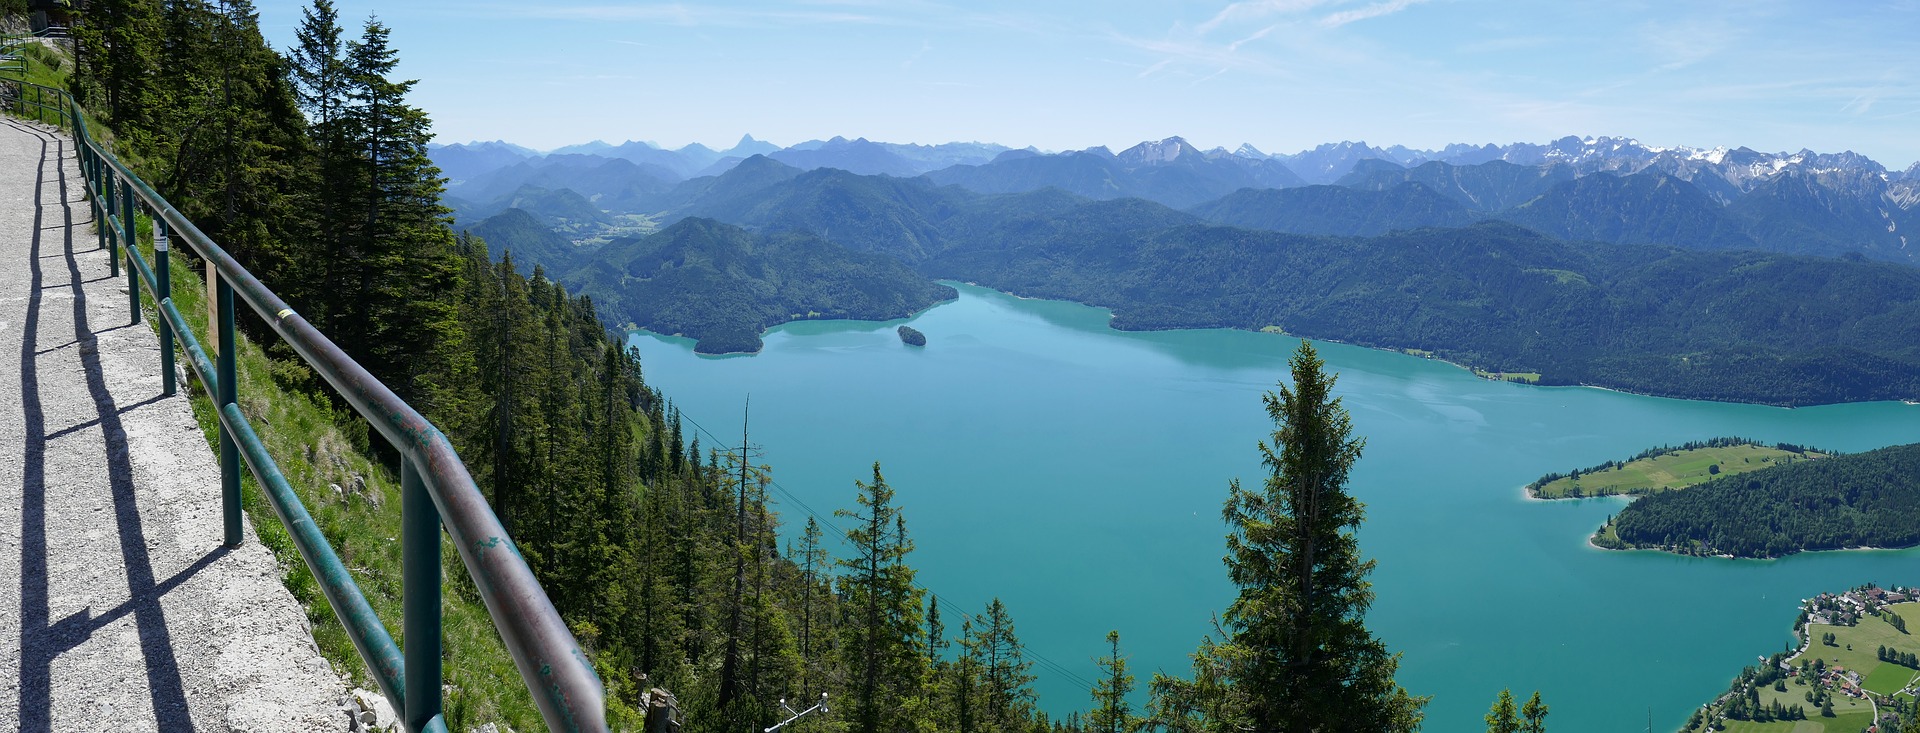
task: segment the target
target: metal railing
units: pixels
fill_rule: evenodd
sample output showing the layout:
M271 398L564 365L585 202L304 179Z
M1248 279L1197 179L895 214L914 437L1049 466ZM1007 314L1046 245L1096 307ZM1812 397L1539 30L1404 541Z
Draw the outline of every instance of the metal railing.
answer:
M278 297L91 136L83 111L64 90L0 78L0 88L11 86L10 104L23 116L72 130L101 248L108 250L112 277L118 277L124 257L133 324L141 322L141 283L150 291L158 312L163 395L175 394L175 341L218 408L225 542L230 547L242 542L239 463L244 459L364 661L409 731L442 731L441 528L452 540L549 729L559 731L606 731L604 691L600 679L444 435ZM298 498L237 403L234 319L236 294L401 454L403 637L408 643L402 653ZM212 361L171 299L169 244L177 237L203 259L216 284L217 356ZM154 261L150 267L136 247L137 217L143 212L151 222Z

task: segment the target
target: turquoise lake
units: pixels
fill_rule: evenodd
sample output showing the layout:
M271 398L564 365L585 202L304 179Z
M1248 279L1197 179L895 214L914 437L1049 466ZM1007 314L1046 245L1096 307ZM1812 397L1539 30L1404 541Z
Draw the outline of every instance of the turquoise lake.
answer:
M791 498L775 494L789 536L807 519L801 502L824 515L854 504L855 486L878 460L904 511L921 582L943 598L978 612L996 595L1005 602L1027 647L1081 678L1092 679L1107 630L1118 629L1141 688L1156 669L1185 675L1188 655L1233 595L1223 567L1221 507L1230 478L1257 485L1264 476L1255 445L1272 431L1259 397L1285 375L1294 337L1228 330L1114 332L1104 310L957 285L961 297L902 322L798 322L769 331L757 356L696 357L690 340L635 332L646 379L727 445L737 445L743 400L751 395L752 439ZM1360 545L1377 562L1369 627L1403 657L1398 680L1415 694L1431 695L1425 731L1476 731L1499 689L1542 690L1555 733L1644 730L1675 730L1747 664L1788 644L1798 599L1867 582L1920 584L1920 550L1810 553L1775 561L1706 559L1593 549L1585 540L1620 505L1616 498L1546 503L1525 498L1521 486L1541 475L1625 457L1651 446L1729 435L1849 451L1920 441L1920 406L1880 403L1790 409L1642 397L1588 388L1545 388L1487 381L1443 362L1338 344L1317 343L1366 447L1348 488L1368 505ZM1041 704L1055 716L1091 706L1084 682L1036 663ZM894 331L909 322L929 338L924 350L903 345Z

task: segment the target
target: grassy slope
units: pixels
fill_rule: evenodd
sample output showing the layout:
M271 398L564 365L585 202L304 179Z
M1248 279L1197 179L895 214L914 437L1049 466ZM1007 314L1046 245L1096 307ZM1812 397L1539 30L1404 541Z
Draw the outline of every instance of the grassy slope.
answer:
M369 428L356 415L335 413L328 405L281 385L274 372L298 382L311 378L303 366L272 361L243 335L237 360L239 402L304 504L395 639L402 643L399 483L393 467L373 463L363 449ZM496 720L522 731L543 728L537 711L451 543L443 536L445 683L453 687L444 703L450 729L458 730ZM278 518L243 465L243 502L258 536L280 561L284 582L306 609L323 656L355 686L378 689ZM197 334L207 334L206 289L198 273L176 256L171 267L174 301ZM196 378L189 376L181 386L192 395L195 414L213 452L218 450L217 420L212 403ZM158 318L151 300L145 302L150 327ZM355 476L364 481L365 493L355 492ZM242 304L243 320L254 318ZM144 248L151 263L150 241ZM181 369L192 372L182 357Z
M1684 450L1632 461L1600 471L1584 473L1578 478L1565 477L1547 483L1532 490L1535 496L1548 499L1570 498L1576 487L1584 497L1626 494L1636 495L1689 487L1717 477L1709 471L1711 466L1719 465L1721 475L1733 475L1776 465L1786 459L1803 457L1771 446L1742 445ZM1808 452L1804 457L1819 458L1826 454Z
M67 74L71 69L71 64L63 52L42 42L36 41L25 43L7 53L24 56L28 62L28 69L24 81L58 89L65 88ZM55 124L59 121L56 113L42 112L39 121L49 124ZM5 111L10 115L19 116L19 109L10 105ZM35 110L29 104L25 118L35 119ZM22 79L18 73L8 72L2 75L9 79ZM30 102L35 98L30 90L26 95L26 100ZM50 104L54 101L49 95L42 100Z

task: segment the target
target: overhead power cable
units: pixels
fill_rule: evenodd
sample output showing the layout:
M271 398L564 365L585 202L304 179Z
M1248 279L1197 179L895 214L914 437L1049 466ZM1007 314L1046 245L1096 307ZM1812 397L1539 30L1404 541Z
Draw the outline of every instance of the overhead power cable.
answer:
M850 534L832 521L830 517L815 510L797 495L768 475L767 480L780 494L804 511L821 525L844 539L858 551L864 553L852 540ZM1022 654L1050 672L1092 693L1095 685L1081 675L1041 654L1024 643L1019 643ZM930 587L916 581L914 585L934 598L943 606L966 617L972 617L977 615L956 604L947 597L936 593ZM726 442L681 410L679 415L701 433L706 435L714 444L724 446Z

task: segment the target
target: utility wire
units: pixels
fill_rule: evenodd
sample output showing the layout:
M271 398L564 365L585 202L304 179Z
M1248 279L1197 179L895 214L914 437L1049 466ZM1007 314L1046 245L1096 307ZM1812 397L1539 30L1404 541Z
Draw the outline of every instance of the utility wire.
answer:
M1022 642L1020 648L1024 656L1033 660L1044 669L1092 693L1094 684L1081 675L1035 651ZM799 507L818 522L852 544L851 534L836 524L828 517L815 510L769 475L765 478L782 495ZM945 597L933 592L931 588L916 581L914 585L931 596L942 605L969 618L976 615ZM681 410L679 416L716 444L724 446L724 441ZM857 544L853 544L856 551L864 553Z

